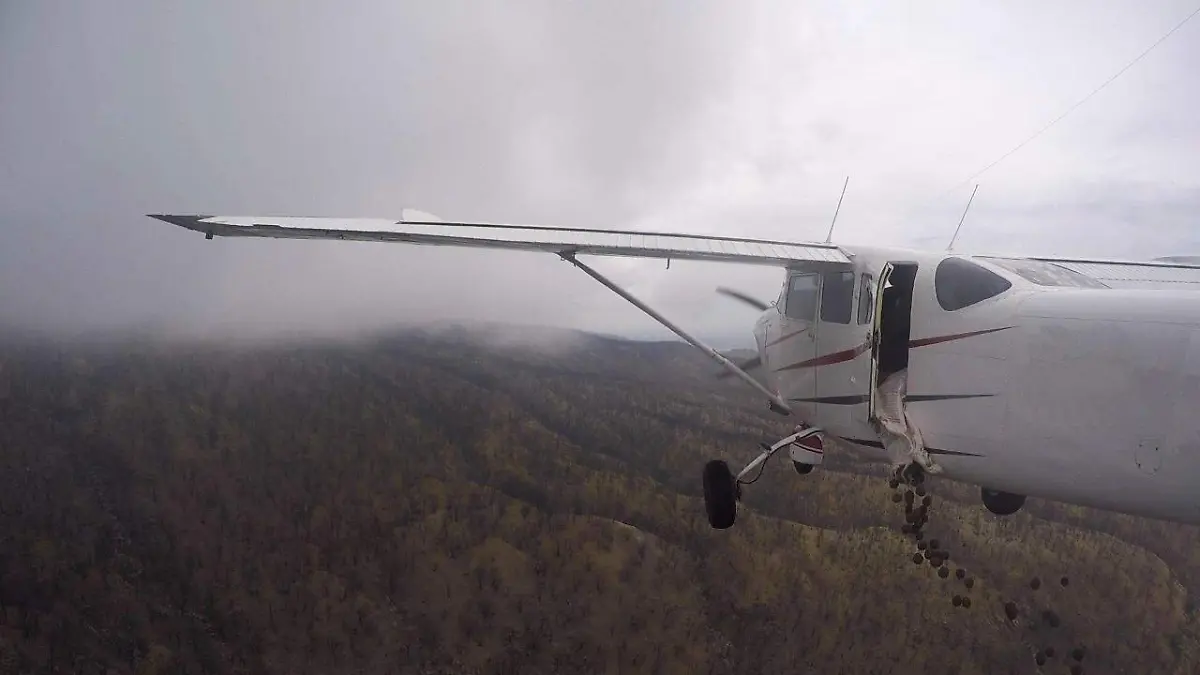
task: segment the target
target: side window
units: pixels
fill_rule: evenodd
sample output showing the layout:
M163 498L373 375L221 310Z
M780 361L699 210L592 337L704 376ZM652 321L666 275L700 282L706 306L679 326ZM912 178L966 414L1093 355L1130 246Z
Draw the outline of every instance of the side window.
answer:
M850 324L853 316L853 302L855 275L851 270L840 272L828 272L823 275L821 294L820 313L821 321L841 324Z
M954 311L967 307L1005 292L1012 286L1011 282L986 268L961 258L945 258L937 267L935 273L935 292L940 306L947 311Z
M872 323L875 302L874 298L875 282L872 274L863 274L861 277L857 321L861 325Z
M790 318L810 321L815 319L818 297L819 283L817 274L804 274L794 276L789 279L787 294L784 310L785 315Z

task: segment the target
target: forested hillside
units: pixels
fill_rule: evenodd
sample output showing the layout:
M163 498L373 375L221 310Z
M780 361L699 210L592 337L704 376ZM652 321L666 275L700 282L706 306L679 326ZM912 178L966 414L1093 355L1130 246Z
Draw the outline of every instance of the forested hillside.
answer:
M1023 673L1048 672L1193 673L1200 670L1200 547L1196 529L1033 501L1024 513L1002 520L984 512L973 489L931 479L928 537L950 557L936 569L900 531L905 513L879 472L846 455L806 477L779 460L750 488L734 529L716 533L705 524L699 477L703 461L716 456L744 461L788 428L739 383L715 379L712 366L684 344L630 342L577 334L504 335L449 329L343 343L255 347L8 344L0 357L0 673L756 673Z

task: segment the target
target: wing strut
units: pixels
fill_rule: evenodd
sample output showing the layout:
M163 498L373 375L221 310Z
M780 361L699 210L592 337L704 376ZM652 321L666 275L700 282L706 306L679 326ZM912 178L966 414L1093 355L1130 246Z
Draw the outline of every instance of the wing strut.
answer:
M589 266L578 260L573 252L560 252L558 256L572 264L650 316L684 340L710 357L733 375L743 380L768 398L771 410L785 416L792 414L790 408L784 400L716 350L688 333Z

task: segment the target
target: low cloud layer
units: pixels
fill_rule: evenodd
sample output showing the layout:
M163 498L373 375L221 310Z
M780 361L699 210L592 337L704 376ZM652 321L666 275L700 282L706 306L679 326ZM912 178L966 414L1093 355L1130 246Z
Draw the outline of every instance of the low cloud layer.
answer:
M683 231L802 240L823 238L844 177L852 177L834 239L944 247L972 189L970 182L948 191L1073 104L1188 14L1185 3L981 3L695 2L329 3L288 11L273 3L72 3L51 0L5 5L0 19L0 325L68 332L135 330L170 335L344 334L413 322L467 319L573 327L643 337L666 337L666 331L582 274L548 255L349 243L212 240L143 217L150 212L393 217L412 207L453 219ZM1190 24L1051 131L986 174L956 248L1135 257L1200 252L1195 216L1200 206L1200 122L1194 64L1200 62L1200 20ZM779 271L728 265L602 259L594 264L683 324L723 342L746 334L754 312L712 292L729 284L768 299L777 295Z

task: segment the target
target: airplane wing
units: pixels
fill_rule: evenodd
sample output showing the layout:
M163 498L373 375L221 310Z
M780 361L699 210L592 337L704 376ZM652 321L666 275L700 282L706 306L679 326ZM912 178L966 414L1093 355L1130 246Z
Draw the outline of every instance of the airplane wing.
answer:
M1141 261L1040 257L1032 257L1031 259L1054 263L1098 280L1111 287L1118 288L1170 289L1181 290L1200 290L1200 265L1190 261L1174 260L1169 258L1149 261Z
M668 233L436 221L345 218L172 215L151 214L152 218L205 234L206 240L218 236L384 242L550 252L563 258L646 313L713 359L729 372L766 396L772 410L787 415L791 412L786 401L726 357L675 324L578 259L577 254L733 262L819 270L851 268L850 256L837 245L789 242Z
M558 254L582 254L669 259L723 261L791 267L841 268L850 264L850 257L839 247L832 244L803 243L668 233L495 224L351 218L211 216L193 215L150 215L156 219L205 234L207 239L215 236L366 241L540 251Z

